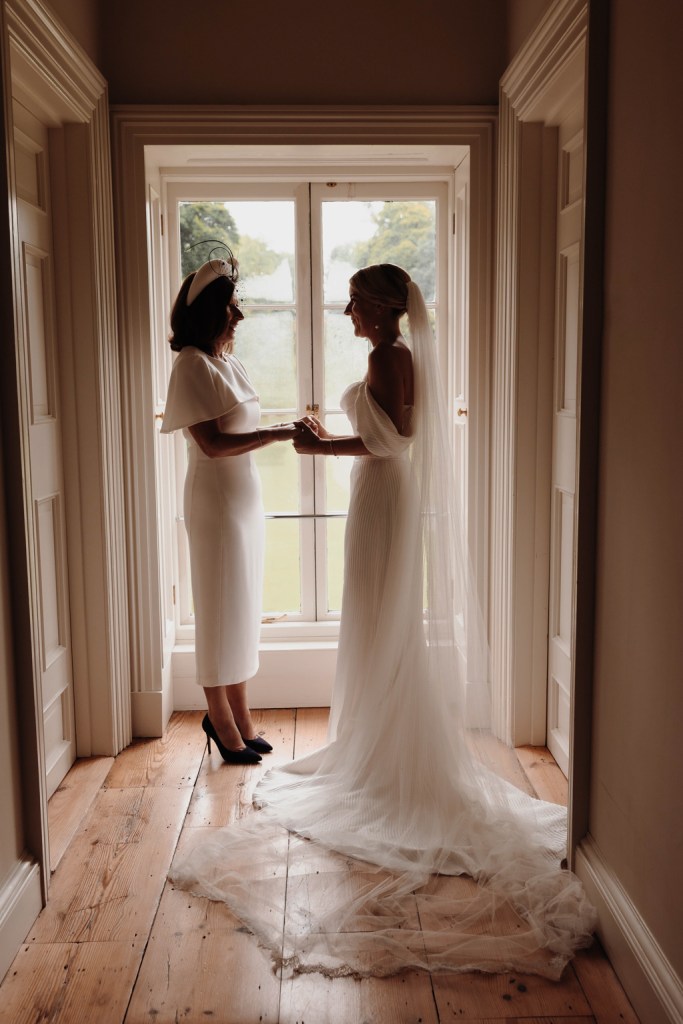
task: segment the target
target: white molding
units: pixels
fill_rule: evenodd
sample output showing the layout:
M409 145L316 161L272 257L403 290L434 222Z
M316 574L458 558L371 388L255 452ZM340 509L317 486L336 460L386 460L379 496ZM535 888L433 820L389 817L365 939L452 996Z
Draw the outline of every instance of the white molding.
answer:
M572 67L577 56L582 57L585 46L588 17L588 6L586 0L557 0L549 9L525 44L515 57L501 79L500 87L512 106L518 119L524 121L542 119L550 123L554 118L548 101L558 100L558 86L562 90L567 69Z
M576 850L574 869L584 886L588 895L598 912L598 934L612 964L640 1019L648 1024L681 1024L683 1020L683 980L677 974L617 877L603 858L593 838L587 835Z
M548 215L543 194L529 195L529 176L543 180L543 150L528 122L536 121L548 128L583 98L587 21L587 0L556 0L501 79L500 98L496 297L496 319L493 336L492 385L491 566L490 632L493 685L494 729L500 738L515 745L544 741L546 678L543 639L547 631L547 577L539 569L549 558L549 529L535 531L530 539L528 513L541 517L547 476L547 419L540 379L548 370L539 363L536 370L529 359L530 345L540 353L547 326L542 313L542 247ZM537 242L527 240L537 230Z
M259 672L248 682L250 707L260 708L330 707L337 657L337 643L320 641L315 643L272 643L262 645L259 652ZM202 688L196 684L194 645L178 645L173 652L173 702L175 710L188 710L205 709L206 703Z
M57 125L69 120L88 121L101 96L106 92L106 82L88 56L47 7L37 0L8 0L6 7L7 26L12 48L12 72L17 74L20 97L34 110L40 109L45 122Z
M17 862L0 890L0 982L5 975L42 908L40 865L24 856Z
M162 689L162 662L157 539L151 355L147 341L150 336L149 275L147 254L145 146L162 145L322 144L456 144L469 146L472 154L471 229L472 244L470 345L477 356L476 370L485 381L490 349L493 159L496 112L493 108L260 106L132 107L120 106L112 109L117 255L122 367L126 400L124 428L127 481L127 530L131 592L132 684L133 692L154 692ZM488 407L480 409L480 433L485 441L488 436Z

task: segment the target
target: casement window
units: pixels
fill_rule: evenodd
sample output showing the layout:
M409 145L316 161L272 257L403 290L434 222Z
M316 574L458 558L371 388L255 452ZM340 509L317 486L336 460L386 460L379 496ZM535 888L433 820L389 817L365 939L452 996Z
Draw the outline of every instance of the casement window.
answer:
M285 422L313 410L333 433L349 433L350 426L338 403L343 390L366 372L368 343L355 337L349 318L344 316L350 276L359 266L386 261L406 266L423 289L441 352L448 350L449 181L329 182L290 181L254 183L181 181L167 183L166 198L170 292L175 295L185 273L211 256L211 243L186 250L201 234L216 237L213 213L220 211L222 224L228 223L232 247L240 265L238 299L245 318L238 328L235 354L242 360L260 397L263 424ZM334 637L341 605L344 535L352 458L298 456L289 443L279 443L255 453L261 477L267 519L263 618L266 637ZM179 432L175 437L178 593L175 607L177 636L190 638L193 630L192 600L182 506L186 443Z

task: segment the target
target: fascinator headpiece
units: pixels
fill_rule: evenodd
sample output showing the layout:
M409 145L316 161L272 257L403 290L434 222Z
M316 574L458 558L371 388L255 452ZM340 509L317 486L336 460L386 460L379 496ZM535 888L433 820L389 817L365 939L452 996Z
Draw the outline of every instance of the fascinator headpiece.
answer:
M196 272L187 294L186 305L190 306L201 292L218 277L226 277L234 283L238 277L238 263L230 249L225 244L221 244L211 252L209 260L201 265Z

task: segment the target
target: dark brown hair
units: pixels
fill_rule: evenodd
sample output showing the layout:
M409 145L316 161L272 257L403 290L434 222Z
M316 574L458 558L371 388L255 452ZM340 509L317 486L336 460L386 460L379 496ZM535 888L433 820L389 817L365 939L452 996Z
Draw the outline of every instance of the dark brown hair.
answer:
M226 276L218 276L199 293L189 307L187 303L187 295L195 275L193 272L184 280L172 309L170 320L172 332L169 340L172 351L179 351L189 345L197 347L209 355L213 355L215 343L225 330L229 319L227 308L235 291L235 282Z

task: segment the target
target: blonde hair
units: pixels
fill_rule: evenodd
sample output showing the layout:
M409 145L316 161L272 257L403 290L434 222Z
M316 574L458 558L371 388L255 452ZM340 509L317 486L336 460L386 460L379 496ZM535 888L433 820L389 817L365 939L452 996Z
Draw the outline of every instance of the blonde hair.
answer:
M350 278L350 283L362 297L370 301L389 307L398 317L407 312L408 286L411 280L410 276L404 269L392 264L377 264L359 270Z

